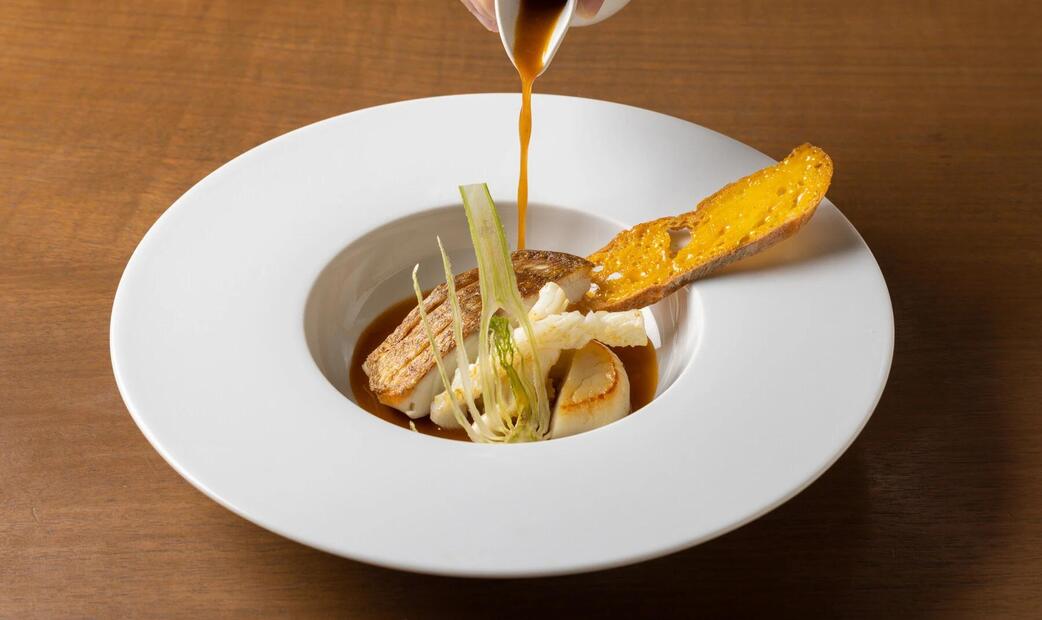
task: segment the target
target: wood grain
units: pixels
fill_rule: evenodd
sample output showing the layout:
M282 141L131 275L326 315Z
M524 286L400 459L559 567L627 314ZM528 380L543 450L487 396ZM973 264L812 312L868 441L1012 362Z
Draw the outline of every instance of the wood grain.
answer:
M840 615L852 617L1040 617L1042 611L1042 212L1038 171L1042 166L1042 2L884 2L638 0L603 25L573 32L538 90L620 101L691 119L779 157L804 140L825 147L838 166L831 194L875 251L892 291L897 325L897 349L890 384L871 423L846 455L807 491L761 520L701 547L637 566L570 578L490 582L432 578L374 568L296 545L243 521L190 488L150 447L126 413L110 373L107 334L110 305L122 268L145 231L175 198L215 167L255 144L306 123L365 106L444 93L516 90L517 82L496 41L453 0L113 2L5 0L0 10L0 617L346 616L379 618L558 615Z

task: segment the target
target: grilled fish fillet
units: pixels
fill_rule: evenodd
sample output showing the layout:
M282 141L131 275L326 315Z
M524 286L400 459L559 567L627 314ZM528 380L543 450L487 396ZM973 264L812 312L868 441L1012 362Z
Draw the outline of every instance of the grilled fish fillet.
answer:
M433 354L419 316L418 309L414 308L392 334L366 358L362 368L369 378L371 388L381 403L398 409L414 419L428 415L434 394L443 390ZM548 282L555 282L564 290L570 302L574 303L581 299L590 287L592 263L574 255L552 251L520 250L511 254L519 291L529 306L534 303L541 288ZM455 344L452 329L452 315L450 303L446 303L447 286L443 283L431 291L424 300L424 306L445 368L450 378L456 369ZM481 311L481 302L477 270L473 269L455 276L455 284L462 317L462 329L468 357L473 360L476 353Z

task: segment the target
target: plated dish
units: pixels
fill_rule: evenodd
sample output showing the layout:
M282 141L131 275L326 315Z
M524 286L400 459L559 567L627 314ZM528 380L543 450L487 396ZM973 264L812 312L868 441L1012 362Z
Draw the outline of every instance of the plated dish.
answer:
M465 438L482 444L540 441L589 431L621 419L650 402L657 389L657 359L640 312L715 269L763 250L795 233L812 217L830 184L834 164L823 150L804 144L779 163L727 185L687 213L643 223L623 232L587 259L560 251L526 249L526 240L533 85L548 65L574 11L574 4L563 0L529 0L506 9L500 2L495 6L501 30L507 26L503 12L516 11L512 36L502 39L521 81L516 246L514 253L487 185L459 186L477 267L457 275L439 237L438 242L445 282L425 293L413 268L412 279L416 303L396 302L365 329L349 360L351 384L357 402L380 418L394 420L393 408L409 417L408 428L435 436Z
M152 444L185 478L236 513L294 540L359 560L421 572L481 576L547 575L606 568L675 551L728 531L766 512L802 489L839 457L867 420L885 384L893 342L889 297L874 258L852 227L826 198L797 236L669 295L640 312L657 358L657 394L640 412L592 431L547 441L500 445L444 440L387 423L361 408L350 384L348 362L367 326L396 302L413 295L412 270L425 288L445 279L436 237L440 237L456 273L475 267L474 252L456 183L487 182L508 238L516 240L517 94L429 98L364 110L311 125L271 141L227 163L182 196L149 231L127 266L113 305L111 342L114 373L129 410ZM535 95L528 245L589 258L621 231L648 220L684 213L725 185L774 163L761 153L688 122L621 105L573 98ZM504 536L503 515L525 514ZM525 472L507 485L502 472Z
M623 232L586 259L560 251L516 249L513 254L487 185L461 186L460 191L478 267L455 276L444 246L438 241L445 281L425 295L413 268L412 280L416 304L398 302L378 317L351 355L351 379L356 401L386 420L385 406L408 416L411 430L487 443L542 441L589 431L621 419L649 402L646 396L655 394L657 361L640 312L715 269L764 250L798 231L813 216L831 181L832 161L821 149L804 144L780 162L726 186L685 214L642 223ZM518 246L524 237L525 216L519 203ZM642 381L631 391L630 373ZM431 422L420 427L414 420L428 418ZM522 136L523 163L526 136Z

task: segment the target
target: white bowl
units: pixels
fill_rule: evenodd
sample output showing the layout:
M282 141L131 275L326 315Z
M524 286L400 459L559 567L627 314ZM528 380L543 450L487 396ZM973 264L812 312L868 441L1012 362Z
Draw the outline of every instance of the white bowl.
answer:
M639 413L591 433L538 444L493 446L455 442L412 433L380 420L353 404L345 364L362 326L388 303L409 294L408 270L419 261L426 285L438 282L434 234L441 235L460 269L472 265L456 185L486 180L510 223L517 166L517 94L489 94L416 100L354 112L291 132L237 157L192 188L160 218L135 251L117 291L110 330L113 366L124 401L145 435L175 469L209 496L253 522L302 543L362 561L415 571L468 576L548 575L598 569L659 556L714 537L761 515L796 494L839 457L867 421L885 385L893 347L893 320L886 286L870 251L839 211L826 200L800 235L658 304L649 314L661 362L660 395ZM588 254L625 225L691 209L706 194L772 161L748 147L691 123L622 105L557 96L537 96L532 147L531 246Z

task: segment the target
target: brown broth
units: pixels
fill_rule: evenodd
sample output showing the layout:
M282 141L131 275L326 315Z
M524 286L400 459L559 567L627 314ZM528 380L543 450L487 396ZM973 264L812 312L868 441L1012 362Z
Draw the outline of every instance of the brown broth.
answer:
M404 428L409 428L409 418L401 412L380 403L374 393L370 390L368 378L362 367L364 360L401 322L416 305L415 298L408 298L392 305L369 324L362 332L353 352L349 370L350 386L356 402L362 408L383 420ZM654 347L650 342L642 347L616 347L612 348L623 364L630 382L631 412L635 412L649 403L656 395L658 375L657 357ZM462 429L443 429L432 422L428 416L413 421L418 432L428 435L450 439L468 441L466 434Z
M523 0L520 4L515 33L513 56L521 80L522 100L519 122L520 161L517 194L518 218L518 249L525 249L527 205L528 201L528 154L532 128L531 98L534 81L544 69L544 59L556 21L566 3L564 0Z
M373 320L361 333L354 349L350 365L349 374L350 386L356 402L362 408L383 420L404 428L409 429L410 419L403 413L379 402L374 392L370 389L368 377L362 367L367 356L382 342L389 336L411 310L416 307L416 298L406 298L392 305ZM443 429L432 422L428 416L413 421L418 432L429 435L450 439L468 441L465 431L461 429Z
M657 354L653 345L650 341L646 345L635 347L610 347L622 363L630 384L630 394L631 414L646 406L656 396L658 376Z

